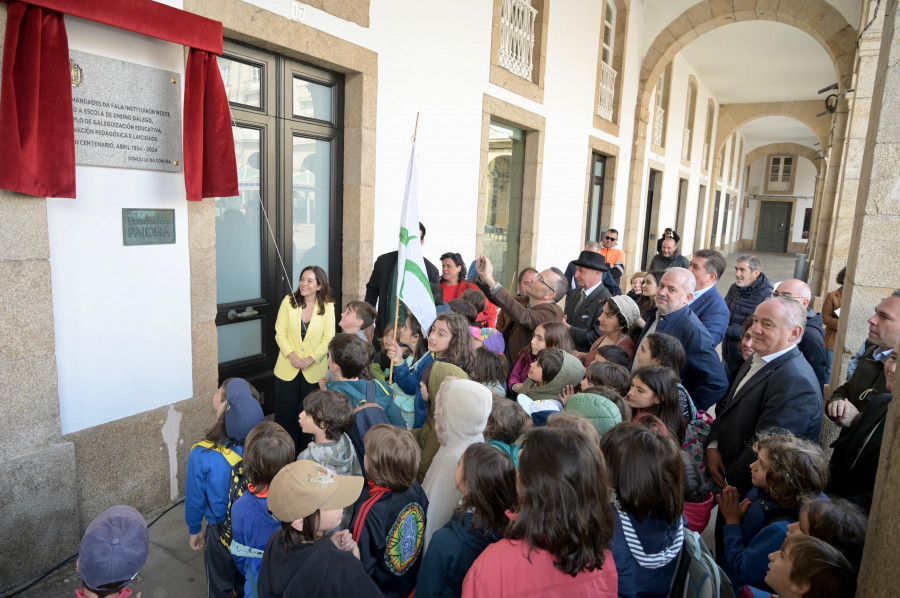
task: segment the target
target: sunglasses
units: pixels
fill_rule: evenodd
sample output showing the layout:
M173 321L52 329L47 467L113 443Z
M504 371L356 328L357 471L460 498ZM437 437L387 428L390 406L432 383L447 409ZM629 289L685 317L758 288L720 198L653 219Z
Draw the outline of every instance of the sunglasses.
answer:
M617 241L617 238L615 237L606 236L605 239L609 241L613 241L613 242Z

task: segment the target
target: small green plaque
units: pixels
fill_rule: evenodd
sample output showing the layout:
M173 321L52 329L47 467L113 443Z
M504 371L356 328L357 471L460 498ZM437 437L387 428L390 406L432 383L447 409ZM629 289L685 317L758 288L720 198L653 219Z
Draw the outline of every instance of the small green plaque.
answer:
M123 246L171 244L176 243L175 224L175 209L134 209L122 208L123 236Z

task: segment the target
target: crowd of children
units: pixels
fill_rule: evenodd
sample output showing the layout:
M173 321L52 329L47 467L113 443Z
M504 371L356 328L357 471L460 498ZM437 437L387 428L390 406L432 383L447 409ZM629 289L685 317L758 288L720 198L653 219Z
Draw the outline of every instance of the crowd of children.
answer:
M465 289L426 331L411 313L396 332L389 325L382 339L370 338L374 313L366 303L350 302L340 316L341 332L328 341L327 373L302 401L297 423L308 443L301 447L280 424L265 420L254 388L243 379L227 379L212 399L216 420L188 457L185 510L191 548L204 550L210 596L473 596L667 596L690 575L687 564L716 504L722 520L716 549L723 596L852 596L867 520L858 508L823 494L828 481L828 461L820 447L775 429L756 440L757 459L750 467L754 489L742 497L734 487L714 488L691 447L704 441L704 412L698 411L677 376L686 355L676 339L661 333L648 334L634 357L615 345L600 346L586 366L576 355L563 322L537 325L530 345L518 355L505 355L487 324L477 290ZM80 563L86 596L127 596L128 570L118 579L92 576L86 555Z

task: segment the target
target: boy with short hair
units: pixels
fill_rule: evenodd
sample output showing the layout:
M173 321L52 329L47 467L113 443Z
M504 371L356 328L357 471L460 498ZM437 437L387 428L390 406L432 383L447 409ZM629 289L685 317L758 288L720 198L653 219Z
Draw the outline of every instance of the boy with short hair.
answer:
M362 475L362 470L352 444L346 432L353 423L353 411L345 395L333 390L319 390L308 395L304 402L304 410L300 414L300 424L303 431L314 436L314 440L299 454L297 460L311 460L332 470L339 475Z
M112 507L103 512L90 523L81 542L76 567L83 584L81 589L75 592L78 598L125 598L132 595L132 591L128 588L147 560L149 549L149 532L143 516L136 510L129 506L120 505Z
M373 325L376 314L375 308L364 301L351 301L346 305L339 322L339 326L343 333L354 334L364 341L371 343L371 338L364 332Z
M293 440L288 432L280 425L271 421L263 421L255 426L246 437L243 466L248 482L247 490L233 503L231 511L232 539L230 550L239 572L245 576L244 595L248 597L257 595L260 566L265 546L273 533L281 528L281 522L271 515L268 509L268 497L269 485L279 471L286 465L292 462L296 452Z
M362 564L386 598L406 598L414 590L423 551L428 499L416 478L422 453L411 432L384 423L371 427L365 437L364 467L369 478L368 492L359 504L351 530L353 538L358 545Z
M314 435L314 440L298 455L297 460L307 460L315 462L333 471L338 475L363 476L361 464L351 441L346 432L353 423L353 411L345 395L333 390L319 390L308 395L304 401L304 410L300 413L299 420L302 432ZM339 528L346 529L350 523L353 511L352 506L345 508Z
M820 539L810 536L790 536L784 542L781 549L769 555L769 565L765 581L777 594L773 594L748 586L742 587L739 598L773 598L777 596L781 598L829 598L835 596L855 596L857 583L855 569L840 551Z
M342 333L336 335L329 344L328 366L334 380L325 382L325 388L339 392L349 398L352 409L367 401L373 401L384 409L390 422L396 426L406 429L406 423L399 409L393 400L393 393L385 381L360 378L369 375L369 369L374 353L374 346L351 334Z

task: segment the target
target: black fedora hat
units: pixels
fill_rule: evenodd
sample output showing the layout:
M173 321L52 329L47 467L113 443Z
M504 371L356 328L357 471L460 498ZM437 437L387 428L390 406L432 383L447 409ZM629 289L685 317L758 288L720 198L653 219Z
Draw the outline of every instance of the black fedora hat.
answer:
M577 266L584 268L606 272L609 270L604 257L599 253L587 250L585 250L580 253L578 260L572 262Z

